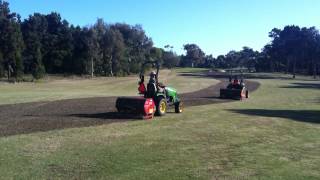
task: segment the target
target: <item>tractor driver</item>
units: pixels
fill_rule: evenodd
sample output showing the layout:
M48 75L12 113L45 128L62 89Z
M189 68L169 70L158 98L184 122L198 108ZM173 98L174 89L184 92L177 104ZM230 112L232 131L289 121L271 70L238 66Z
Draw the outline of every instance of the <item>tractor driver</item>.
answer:
M233 89L241 89L241 88L238 77L236 75L235 77L231 86L232 86Z
M156 72L154 71L153 70L150 74L149 84L150 83L151 83L155 84L156 82Z
M150 74L149 84L151 84L151 83L155 85L158 91L163 92L165 92L165 86L161 83L158 82L158 84L156 84L156 77L157 79L156 74L156 72L154 71L153 70Z
M239 85L239 81L237 76L236 75L233 82L234 86L235 86Z

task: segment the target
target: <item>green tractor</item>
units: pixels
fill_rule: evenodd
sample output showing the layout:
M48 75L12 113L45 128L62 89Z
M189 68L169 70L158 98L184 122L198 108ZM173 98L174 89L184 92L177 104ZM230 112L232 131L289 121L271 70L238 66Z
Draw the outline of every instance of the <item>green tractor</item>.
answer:
M137 97L121 97L117 98L116 105L118 112L123 113L128 113L141 115L145 119L151 119L154 115L161 116L165 115L167 111L168 107L173 106L176 113L181 113L183 110L181 101L178 96L177 92L174 88L168 87L158 82L158 78L160 66L158 61L148 61L143 64L141 68L139 86L138 91L141 96ZM149 64L157 70L151 72L149 81L146 87L144 81L144 71Z

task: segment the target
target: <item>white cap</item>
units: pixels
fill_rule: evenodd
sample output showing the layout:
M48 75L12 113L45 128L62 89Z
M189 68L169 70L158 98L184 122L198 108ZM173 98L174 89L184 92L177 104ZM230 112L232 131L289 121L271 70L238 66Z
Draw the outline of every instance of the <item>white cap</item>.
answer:
M151 71L150 74L151 75L156 75L156 72L155 71Z

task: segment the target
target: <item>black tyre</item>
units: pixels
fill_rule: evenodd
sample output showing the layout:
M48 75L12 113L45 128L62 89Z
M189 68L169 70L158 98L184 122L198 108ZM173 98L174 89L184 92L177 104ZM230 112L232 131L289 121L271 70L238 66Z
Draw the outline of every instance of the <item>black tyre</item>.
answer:
M183 103L182 102L178 102L176 103L175 104L175 113L182 113L183 111Z
M250 91L246 90L246 96L245 94L246 98L249 98L249 92Z
M156 106L156 115L161 116L165 115L167 110L167 104L165 99L163 98L159 98L159 100Z
M218 96L222 99L225 99L226 97L225 91L221 89L220 90L220 96Z

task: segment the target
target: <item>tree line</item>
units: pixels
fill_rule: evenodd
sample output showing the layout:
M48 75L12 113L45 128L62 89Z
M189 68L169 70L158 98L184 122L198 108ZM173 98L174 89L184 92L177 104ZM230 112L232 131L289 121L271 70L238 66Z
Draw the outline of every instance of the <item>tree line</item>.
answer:
M308 75L313 75L315 79L320 73L320 35L318 30L314 27L301 27L293 25L288 25L282 29L274 28L269 32L269 36L271 39L270 43L266 44L261 51L255 51L249 47L243 47L243 49L239 51L231 51L225 55L220 55L215 58L210 55L206 55L197 44L189 44L185 45L186 55L181 57L181 65L186 66L190 66L214 68L220 68L224 69L229 68L245 68L250 71L265 72L278 72L291 73L295 77L296 73Z
M93 25L83 27L71 25L68 21L61 18L60 14L53 12L49 14L45 14L35 13L22 21L19 14L10 11L8 2L0 0L0 76L11 76L17 79L21 78L23 74L32 74L34 78L42 78L46 73L55 74L73 74L84 75L107 76L122 76L139 72L140 64L147 59L160 59L163 65L170 68L177 65L179 58L169 47L161 48L154 47L152 39L148 37L143 29L140 25L130 25L123 23L108 24L99 18Z

